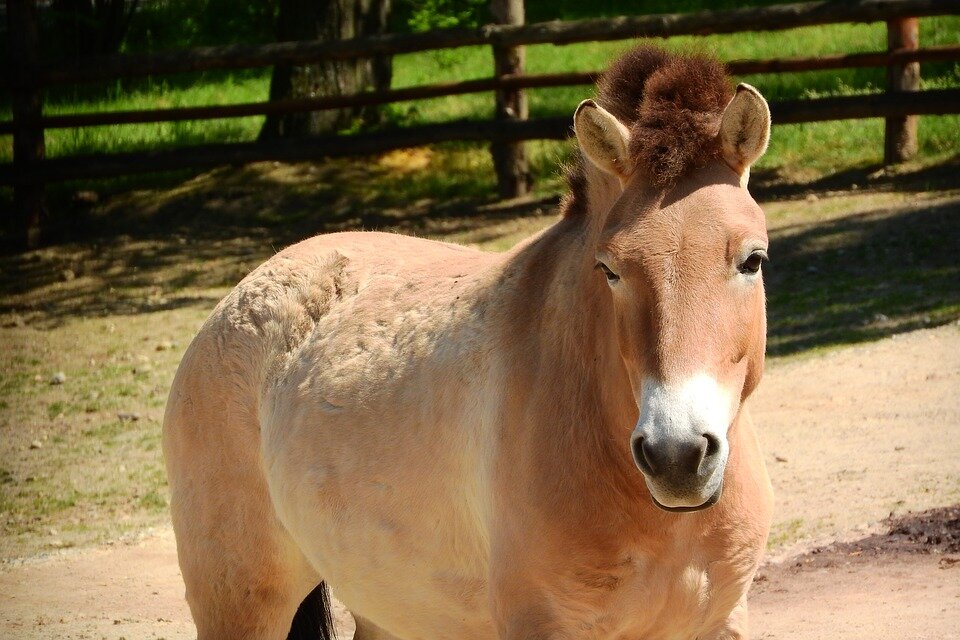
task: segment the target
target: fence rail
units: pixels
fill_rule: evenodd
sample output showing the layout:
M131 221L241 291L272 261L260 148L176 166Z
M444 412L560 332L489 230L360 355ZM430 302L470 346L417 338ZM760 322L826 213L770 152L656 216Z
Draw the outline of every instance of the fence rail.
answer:
M0 184L33 185L66 180L102 178L194 167L198 168L265 161L298 161L381 153L409 147L457 141L514 142L541 139L564 139L572 134L570 117L563 116L510 122L480 121L464 121L414 127L380 133L251 142L196 145L156 151L77 156L49 159L21 174L13 165L0 165ZM918 94L883 94L774 102L770 103L772 119L782 124L860 118L916 115L935 115L955 112L960 102L960 89L929 90Z
M497 24L474 30L447 30L416 34L390 35L336 42L288 42L254 46L208 47L153 55L93 57L55 66L38 63L35 3L30 0L11 0L7 6L8 30L18 66L0 80L0 86L13 92L14 120L0 123L0 135L14 135L14 164L0 164L0 184L15 185L15 203L26 246L38 242L44 184L58 180L99 178L134 173L269 160L295 160L364 154L449 141L485 141L501 147L533 139L560 139L570 134L568 117L529 119L499 112L495 120L434 124L374 134L192 146L166 150L44 159L44 129L269 115L371 105L491 91L500 96L518 95L523 89L591 84L601 76L600 71L533 75L523 74L522 58L498 65L494 77L332 97L148 110L42 115L42 90L50 86L217 69L234 69L406 53L475 45L492 46L503 63L512 48L547 43L562 45L578 42L776 30L846 22L888 22L889 47L886 51L801 58L728 61L731 74L777 73L872 66L888 68L888 85L886 93L812 100L785 101L770 104L775 124L851 118L887 117L887 138L899 141L887 145L886 160L895 161L907 155L915 140L916 114L960 113L960 88L919 92L919 62L960 60L960 45L918 48L917 17L960 14L960 0L830 0L745 9L533 24ZM504 175L497 166L502 195L508 195L517 185L504 187ZM519 4L521 0L494 0L495 4Z
M44 116L35 124L45 129L212 119L284 114L376 105L507 89L547 88L595 84L602 76L602 71L527 75L512 75L355 94L304 99L292 99L222 105L141 110L132 110ZM960 45L945 45L914 50L904 49L882 52L785 59L731 61L726 64L729 74L740 75L793 72L865 67L877 67L909 63L960 60ZM14 121L0 121L0 135L14 133Z
M325 60L373 57L479 45L518 46L541 44L564 45L585 42L619 40L644 37L663 38L684 35L700 35L782 30L849 22L874 22L960 13L960 0L822 0L764 7L682 14L661 14L563 22L557 21L519 26L491 24L476 30L454 29L412 34L391 34L337 42L296 42L192 48L188 50L144 55L94 56L68 64L13 70L9 78L0 80L0 84L22 84L40 86L87 83L124 78L213 70L244 69L282 64L301 65Z

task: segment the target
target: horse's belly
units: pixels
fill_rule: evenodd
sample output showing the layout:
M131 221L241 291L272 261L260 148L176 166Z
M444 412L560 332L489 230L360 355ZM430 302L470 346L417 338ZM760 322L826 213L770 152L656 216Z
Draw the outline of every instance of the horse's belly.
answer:
M381 388L382 398L356 410L301 409L307 405L291 397L277 405L302 408L278 414L279 423L263 423L263 454L276 513L318 573L351 611L403 638L428 637L493 638L487 592L489 542L484 523L489 522L481 424L455 410L461 402L437 392L431 403L413 408L403 402L404 392ZM402 387L419 390L443 387L440 380L410 380Z
M271 482L277 512L311 564L350 610L400 637L492 638L487 591L487 545L479 523L477 506L456 486L451 486L412 459L405 465L391 464L378 447L372 447L377 454L369 457L313 455L287 459L283 466L274 465ZM435 456L434 461L438 470L455 463Z
M367 528L341 531L346 536L353 532L365 538L362 547L338 553L327 546L317 545L308 550L310 557L326 567L324 574L337 598L341 600L351 612L372 622L400 638L456 638L488 640L496 637L489 604L487 581L482 572L447 558L439 558L428 549L419 549L414 552L398 550L388 531L384 537L371 536ZM437 533L423 532L423 540L439 542ZM377 549L387 549L388 553L379 553Z

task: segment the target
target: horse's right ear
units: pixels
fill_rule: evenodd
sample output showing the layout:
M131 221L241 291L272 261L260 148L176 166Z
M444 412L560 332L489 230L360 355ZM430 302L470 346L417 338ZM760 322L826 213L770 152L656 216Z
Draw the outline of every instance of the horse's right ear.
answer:
M757 89L745 83L741 83L736 90L736 94L723 113L719 134L724 161L740 176L741 185L745 187L749 178L750 167L765 151L769 142L771 123L770 112L767 103Z
M633 172L633 164L628 153L630 137L629 130L610 113L591 100L584 100L578 107L574 115L574 130L581 149L594 165L606 172L617 176L623 180Z

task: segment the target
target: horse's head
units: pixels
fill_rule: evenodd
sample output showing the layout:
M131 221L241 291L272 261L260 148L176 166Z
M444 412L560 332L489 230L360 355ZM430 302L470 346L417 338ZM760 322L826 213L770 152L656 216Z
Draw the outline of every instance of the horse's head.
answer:
M597 279L606 279L612 300L618 344L640 412L631 437L632 454L657 505L667 510L697 510L714 504L720 497L729 452L728 431L736 420L745 399L756 386L763 371L766 323L761 264L767 258L768 240L763 212L745 188L751 164L765 151L771 122L766 102L753 87L742 85L708 128L712 136L711 153L665 184L656 178L656 169L637 156L637 127L629 127L591 100L581 104L575 116L575 130L582 151L597 168L618 178L623 191L606 216L596 245Z

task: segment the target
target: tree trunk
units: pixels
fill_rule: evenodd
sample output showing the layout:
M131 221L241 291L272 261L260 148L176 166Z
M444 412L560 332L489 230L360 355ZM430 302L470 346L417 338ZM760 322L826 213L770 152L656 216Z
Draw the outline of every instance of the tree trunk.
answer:
M133 15L140 0L53 0L50 5L52 17L52 38L56 44L56 49L61 57L84 57L94 55L110 55L119 52Z
M312 40L342 40L386 33L391 0L280 0L277 30L277 41ZM347 95L366 90L389 90L392 73L392 59L389 55L376 58L324 62L303 66L275 66L270 89L270 100L327 96ZM360 107L268 117L261 132L262 138L328 134L353 124L359 119L367 123L377 121L379 107Z

